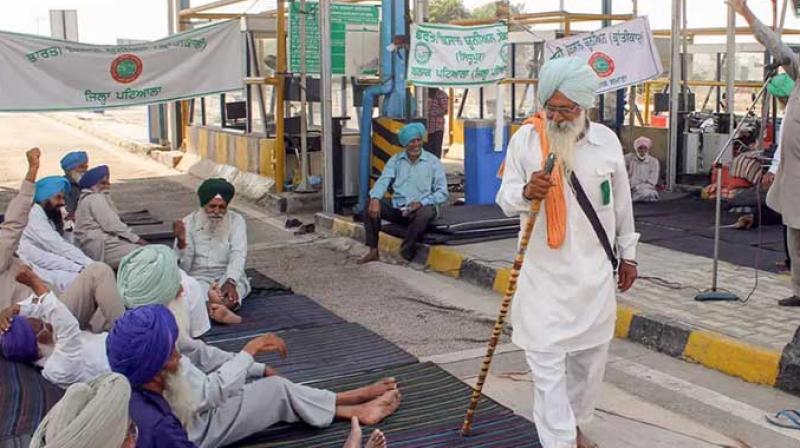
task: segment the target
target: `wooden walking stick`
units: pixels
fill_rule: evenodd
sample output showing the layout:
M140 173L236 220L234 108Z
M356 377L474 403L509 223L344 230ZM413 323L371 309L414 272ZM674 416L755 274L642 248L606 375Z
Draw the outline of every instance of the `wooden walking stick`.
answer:
M482 389L488 374L495 350L499 341L512 299L517 287L517 281L524 259L527 247L534 227L534 223L541 206L541 200L535 200L531 205L529 218L526 223L515 257L508 285L488 344L487 351L482 364L476 384L472 392L471 399L462 428L462 437L470 434L475 411L482 393ZM550 152L545 163L545 173L550 174L555 166L556 156Z

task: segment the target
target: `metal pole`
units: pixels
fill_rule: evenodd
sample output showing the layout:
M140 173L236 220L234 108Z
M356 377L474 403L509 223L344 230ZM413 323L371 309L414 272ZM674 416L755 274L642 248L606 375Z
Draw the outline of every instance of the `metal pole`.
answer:
M323 154L324 178L323 201L323 210L328 213L334 213L334 181L333 152L332 93L332 70L330 32L330 0L320 0L319 5L320 55L320 77L322 120L322 126L321 139Z
M726 111L729 115L730 119L729 128L729 132L733 132L735 125L735 93L734 89L735 75L735 39L736 13L732 6L728 6L727 34L726 47L726 67L727 71L726 106Z
M306 19L307 13L305 0L300 0L299 35L300 69L300 100L301 104L300 123L300 139L301 147L300 158L301 178L296 190L298 192L313 192L309 182L308 143L307 142L308 125L307 116L307 80L306 49L307 45L306 38Z
M670 97L669 126L669 142L670 142L667 160L666 180L668 189L673 190L676 184L677 174L676 170L677 166L678 136L679 98L679 87L678 82L680 75L680 44L679 40L680 34L681 0L672 0L671 44Z

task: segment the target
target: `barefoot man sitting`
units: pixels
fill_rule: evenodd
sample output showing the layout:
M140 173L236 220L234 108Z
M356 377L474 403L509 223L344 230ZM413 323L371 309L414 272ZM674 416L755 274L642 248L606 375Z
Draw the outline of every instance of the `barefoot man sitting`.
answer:
M162 305L147 305L126 312L108 335L107 350L111 369L128 377L136 397L131 400L131 415L141 431L143 424L149 432L152 425L143 418L155 413L136 409L141 406L156 407L163 416L174 423L173 415L188 434L188 440L200 447L216 447L229 445L280 422L303 422L314 427L327 427L336 418L349 420L355 416L365 425L375 425L394 412L399 405L400 395L394 379L388 378L372 385L340 393L299 385L278 376L271 376L247 382L248 370L255 362L253 357L265 352L277 352L283 357L288 356L284 340L272 334L266 334L252 339L234 356L214 373L206 375L175 348L180 342L179 326L173 313Z
M543 448L588 448L594 446L580 430L591 418L601 390L609 345L613 336L616 312L615 289L628 290L638 275L635 260L638 236L635 232L629 183L620 142L611 130L588 120L587 111L592 107L599 81L593 70L583 61L573 58L549 60L540 71L538 97L545 110L528 122L511 139L497 201L508 216L519 215L523 221L529 219L530 201L543 200L542 211L537 216L512 306L513 342L524 350L534 379L534 419ZM611 261L600 240L601 235L616 247L621 259L616 283ZM559 160L551 176L543 173L543 161L551 151ZM577 200L578 184L589 200L586 213ZM587 218L593 209L599 219L597 233Z
M183 219L175 222L174 229L176 240L175 245L180 262L180 267L204 287L204 297L215 284L219 286L221 296L218 301L231 309L236 310L241 306L241 302L252 290L245 272L245 266L247 254L247 229L245 219L239 214L227 208L235 193L234 186L222 178L206 179L198 189L200 208Z

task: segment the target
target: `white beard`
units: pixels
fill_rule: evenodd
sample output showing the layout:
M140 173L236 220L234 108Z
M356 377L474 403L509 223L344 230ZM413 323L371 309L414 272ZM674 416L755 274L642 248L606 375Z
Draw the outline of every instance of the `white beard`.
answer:
M225 213L222 218L211 218L202 208L199 213L200 223L200 227L207 230L211 235L213 239L220 241L227 242L229 239L231 231L231 219L229 214Z
M175 317L179 333L178 339L191 338L190 329L190 317L188 306L182 292L176 299L170 302L167 306Z
M192 422L196 414L196 398L190 384L186 378L183 367L181 365L177 372L168 376L166 382L166 387L164 391L164 398L169 404L173 412L182 424L183 428L188 428Z
M557 155L563 166L566 179L569 179L574 168L575 158L575 148L578 138L586 128L586 113L582 109L580 114L575 120L558 123L551 120L547 121L546 133L551 152Z

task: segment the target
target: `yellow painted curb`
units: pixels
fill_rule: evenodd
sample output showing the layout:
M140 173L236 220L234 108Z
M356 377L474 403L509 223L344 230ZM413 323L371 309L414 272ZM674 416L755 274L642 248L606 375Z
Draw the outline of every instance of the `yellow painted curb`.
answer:
M493 285L493 290L498 293L502 295L506 293L510 279L511 269L509 268L500 268L495 270L495 277Z
M337 219L333 220L332 230L335 235L351 237L355 235L355 223L350 222L343 220Z
M433 270L452 277L458 277L464 258L459 252L437 246L434 246L430 248L426 264Z
M381 232L379 235L379 242L378 246L380 251L385 253L389 253L393 255L399 255L402 242L402 239L389 235L385 233Z
M781 354L776 351L772 351L730 339L718 334L702 331L692 331L684 351L684 357L698 362L703 365L740 378L750 382L774 386L778 377Z
M628 337L632 320L634 316L638 313L638 311L628 306L617 304L617 317L615 327L615 337L625 339Z

